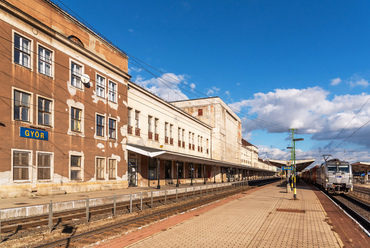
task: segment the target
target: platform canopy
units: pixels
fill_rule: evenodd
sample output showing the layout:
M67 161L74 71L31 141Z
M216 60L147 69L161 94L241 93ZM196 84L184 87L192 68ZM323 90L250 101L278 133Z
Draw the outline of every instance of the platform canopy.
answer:
M127 150L146 156L153 158L157 158L167 160L179 160L183 162L196 163L203 164L220 166L227 167L250 170L254 171L267 172L275 172L277 171L272 171L245 165L232 163L203 157L169 151L164 149L159 149L142 146L134 144L127 144Z
M352 166L353 171L356 172L370 171L370 162L356 162L351 164Z
M296 160L296 164L297 172L301 172L302 171L314 162L315 162L315 159L306 159L304 160ZM277 160L269 159L268 161L275 166L279 167L280 168L283 166L289 166L293 163L289 160Z

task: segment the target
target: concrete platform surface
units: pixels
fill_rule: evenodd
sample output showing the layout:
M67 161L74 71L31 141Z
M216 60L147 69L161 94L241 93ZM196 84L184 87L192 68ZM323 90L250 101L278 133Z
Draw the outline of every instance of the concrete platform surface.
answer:
M179 218L183 215L170 218L99 245L99 247L130 247L134 248L147 247L253 247L305 247L309 248L318 247L344 247L338 235L333 231L326 214L316 195L306 184L302 183L298 190L298 200L293 200L293 193L286 193L286 188L278 183L263 187L258 190L247 191L246 194L222 204L216 203L217 207L199 214L195 214L187 220L173 224L165 224L171 222L171 219ZM158 225L157 232L153 234L150 230L154 228Z

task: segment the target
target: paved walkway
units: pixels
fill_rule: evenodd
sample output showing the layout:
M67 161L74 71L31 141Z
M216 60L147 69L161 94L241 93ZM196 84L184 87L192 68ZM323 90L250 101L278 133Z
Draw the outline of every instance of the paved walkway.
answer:
M158 223L106 243L102 247L130 247L134 248L147 247L246 247L330 247L341 247L342 243L338 236L327 222L327 216L314 192L302 183L298 191L298 200L293 200L293 193L286 193L286 188L275 183L271 186L264 187L251 193L249 192L245 195L240 195L238 199L226 203L210 210L171 227L172 219L177 217L173 217ZM147 235L144 233L153 229L157 225L162 225L160 231L154 234ZM170 226L165 226L168 221ZM134 237L139 237L136 241Z

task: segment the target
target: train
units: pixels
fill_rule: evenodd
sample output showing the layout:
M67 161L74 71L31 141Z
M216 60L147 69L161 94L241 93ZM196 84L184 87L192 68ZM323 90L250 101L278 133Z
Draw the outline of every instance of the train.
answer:
M332 159L326 161L320 165L318 165L302 173L301 177L305 180L317 185L321 188L329 193L334 194L343 194L353 191L353 176L352 167L350 163L336 159Z

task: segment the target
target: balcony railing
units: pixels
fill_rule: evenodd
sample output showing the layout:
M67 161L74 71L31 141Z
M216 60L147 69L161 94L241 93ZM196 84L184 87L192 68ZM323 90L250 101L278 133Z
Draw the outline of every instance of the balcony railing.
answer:
M168 144L169 140L169 138L167 137L165 137L165 143Z
M128 134L132 134L133 128L132 126L128 126Z
M153 139L153 132L148 132L148 139Z
M159 134L156 133L155 136L155 141L159 141Z

